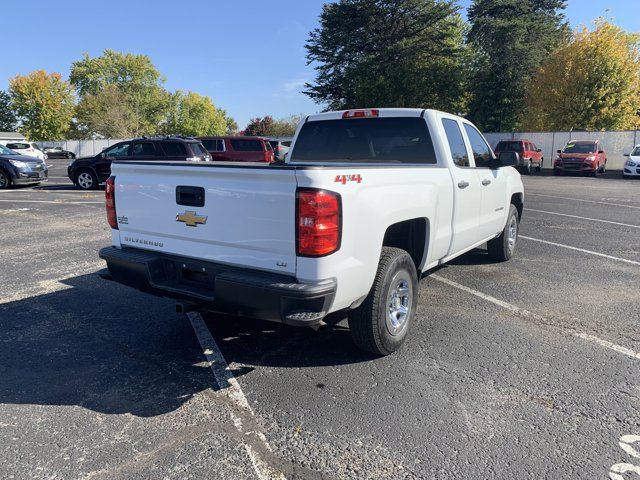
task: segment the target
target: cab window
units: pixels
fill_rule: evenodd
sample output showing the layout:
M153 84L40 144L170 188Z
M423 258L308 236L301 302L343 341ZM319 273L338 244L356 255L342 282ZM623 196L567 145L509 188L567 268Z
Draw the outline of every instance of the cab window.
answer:
M465 123L464 126L466 132L470 143L474 158L476 167L481 167L490 168L493 159L493 155L491 149L482 136L473 126Z

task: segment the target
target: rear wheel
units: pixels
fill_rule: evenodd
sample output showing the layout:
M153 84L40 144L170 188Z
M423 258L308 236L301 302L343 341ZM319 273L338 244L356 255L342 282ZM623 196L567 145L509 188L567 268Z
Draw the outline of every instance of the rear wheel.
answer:
M4 170L0 169L0 190L9 188L11 184L11 179L10 177Z
M99 184L98 180L95 174L90 170L85 169L80 171L76 174L75 183L80 189L85 190L92 190L98 188Z
M400 248L383 247L375 279L369 294L362 305L349 313L348 318L349 327L353 341L359 348L380 355L388 355L400 348L406 337L414 316L418 298L418 281L416 268L409 254Z
M518 236L519 222L519 215L515 206L511 203L509 210L509 215L503 231L499 236L487 242L488 254L494 260L501 262L509 260L514 254Z
M539 163L537 167L537 172L540 173L542 172L543 167L544 159L542 158Z
M531 175L533 170L532 168L532 164L531 160L528 160L524 168L524 173L527 175Z

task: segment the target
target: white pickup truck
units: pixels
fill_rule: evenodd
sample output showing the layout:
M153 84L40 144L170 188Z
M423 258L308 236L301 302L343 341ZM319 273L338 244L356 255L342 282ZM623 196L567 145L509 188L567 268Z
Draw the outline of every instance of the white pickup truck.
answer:
M393 353L404 341L415 314L421 274L487 242L489 255L498 262L508 260L514 253L523 206L523 184L515 168L517 153L505 152L497 159L479 130L463 118L438 111L418 109L371 109L322 113L305 118L298 127L290 153L283 165L144 161L115 161L106 188L107 217L112 230L112 246L101 249L100 255L107 263L111 279L149 293L178 300L180 308L229 313L297 325L317 325L333 313L347 316L352 337L359 347L383 355Z

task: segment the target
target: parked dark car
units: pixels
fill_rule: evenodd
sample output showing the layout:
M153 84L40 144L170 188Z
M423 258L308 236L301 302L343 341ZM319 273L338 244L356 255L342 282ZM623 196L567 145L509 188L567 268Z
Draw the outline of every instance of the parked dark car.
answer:
M75 154L69 151L64 150L60 147L46 147L42 150L47 154L48 158L56 158L60 159L61 158L72 159L77 158Z
M271 145L266 138L247 136L219 136L217 137L209 136L207 137L197 137L203 144L212 157L212 161L247 162L259 162L274 163L274 153Z
M68 176L77 187L84 190L96 189L99 185L107 180L111 173L111 163L115 160L143 161L148 160L177 161L210 161L211 157L199 140L189 138L169 136L165 137L145 137L117 143L105 149L100 153L92 157L78 158L68 166Z
M35 184L48 180L48 170L46 164L41 159L20 154L11 150L3 145L0 145L0 189L7 189L12 185Z
M499 142L494 150L497 157L501 152L512 151L519 154L519 162L516 168L522 172L522 173L529 174L533 173L534 169L539 172L542 170L544 159L542 154L542 150L537 147L534 143L527 139L520 139L516 140L504 140Z
M268 140L272 147L274 152L274 157L275 161L280 162L284 162L286 155L290 149L292 141L292 138L286 137L281 138L269 138Z
M605 173L606 169L607 156L605 151L599 140L593 141L571 141L561 150L557 150L558 156L554 162L554 175L561 175L565 173L579 173L594 176Z

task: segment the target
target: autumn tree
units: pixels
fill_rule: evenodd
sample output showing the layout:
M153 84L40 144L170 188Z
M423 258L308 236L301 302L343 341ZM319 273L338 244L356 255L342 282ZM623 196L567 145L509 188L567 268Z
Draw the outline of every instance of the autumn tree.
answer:
M509 131L520 127L519 121L525 98L525 83L548 56L568 39L569 31L562 12L566 7L566 0L474 0L468 11L470 26L467 39L474 55L471 64L470 97L468 117L482 129L489 131Z
M166 133L190 136L222 135L227 133L230 121L226 116L226 111L216 108L210 97L200 95L194 92L187 92L177 91L172 96L167 122L164 128Z
M11 103L11 97L8 93L4 91L0 91L0 131L14 131L17 127L17 119Z
M256 136L281 137L289 137L293 136L298 125L304 115L293 115L288 117L279 119L275 119L271 116L260 117L251 119L244 131L245 135Z
M551 55L527 85L527 108L522 120L524 127L530 130L613 130L634 128L637 120L636 113L640 108L640 54L639 47L640 35L627 33L618 27L600 19L591 32L586 27L575 34L571 42Z
M304 93L331 109L358 108L370 106L389 107L426 107L458 112L463 108L465 98L463 61L465 57L464 38L464 23L458 13L458 4L451 0L341 0L334 3L325 3L320 18L320 26L311 32L305 46L308 63L315 65L316 76L314 81L307 84Z
M116 119L122 119L125 123L117 127L118 131L132 129L132 136L156 133L158 128L165 118L170 104L170 95L163 86L165 80L148 56L122 53L108 49L100 56L92 58L87 54L80 60L73 63L71 67L70 81L77 90L81 104L88 95L93 96L86 106L94 105L101 108L108 97L118 96L123 104L114 114ZM97 131L87 132L93 135L109 136L106 131ZM90 113L85 109L86 114Z
M74 111L74 99L73 90L69 82L62 79L59 73L48 74L43 70L38 70L26 75L19 75L10 80L9 89L12 107L16 113L20 126L20 131L31 140L53 140L63 138L69 127Z
M267 116L260 118L261 117L252 118L249 122L244 131L244 134L250 136L270 136L273 128L274 120L272 116L267 115Z

